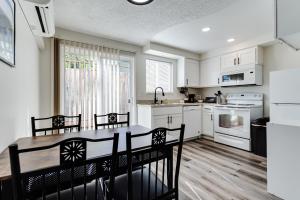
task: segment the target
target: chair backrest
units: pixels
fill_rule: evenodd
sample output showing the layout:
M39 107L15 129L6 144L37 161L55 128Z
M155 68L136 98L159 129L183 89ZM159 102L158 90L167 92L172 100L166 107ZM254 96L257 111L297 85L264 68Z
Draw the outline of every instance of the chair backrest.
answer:
M62 129L64 133L65 132L72 132L74 129L79 132L81 128L81 114L77 115L79 116L70 116L58 115L50 117L44 118L37 118L33 117L31 118L32 132L32 136L37 136L38 132L41 135L46 135L59 134Z
M99 127L103 129L108 128L116 128L124 126L129 126L130 124L130 112L123 114L114 113L110 113L105 115L100 115L94 114L94 119L95 127L96 131ZM121 118L126 118L125 120Z
M151 132L136 135L132 135L128 131L126 136L127 152L128 174L128 199L132 199L133 191L133 178L134 169L140 168L140 189L135 188L134 194L137 199L178 199L178 180L180 168L181 157L185 126L183 123L179 129L158 128L150 131ZM151 140L151 145L147 147L137 148L132 148L132 140L139 137L149 137ZM175 174L173 171L173 147L178 146L175 170ZM135 158L140 158L137 162ZM177 137L173 136L177 133ZM171 132L172 135L167 135Z
M81 187L80 197L76 199L86 199L89 192L87 185L94 181L95 185L95 193L99 192L99 178L104 177L110 180L108 187L109 191L114 191L115 171L116 173L118 162L118 148L119 134L115 133L113 137L100 139L74 138L70 138L51 145L25 149L19 149L17 144L13 144L9 146L10 160L12 177L14 200L37 199L45 200L49 197L56 199L60 199L63 193L61 193L69 189L69 195L71 200L76 195L74 191L79 187ZM57 150L57 158L60 163L59 165L25 172L21 169L22 164L20 164L20 154L41 153L46 150ZM95 156L91 158L87 158L87 149L92 142L94 147L99 147L98 143L104 143L111 142L112 150L110 154ZM109 195L108 199L113 199Z

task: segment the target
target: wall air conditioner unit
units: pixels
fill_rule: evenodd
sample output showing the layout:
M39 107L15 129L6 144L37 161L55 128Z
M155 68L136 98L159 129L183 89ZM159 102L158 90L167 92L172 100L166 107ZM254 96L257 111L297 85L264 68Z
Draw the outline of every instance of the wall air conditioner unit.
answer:
M32 31L35 35L45 37L50 37L54 36L55 31L54 16L54 5L53 0L19 0L21 6Z

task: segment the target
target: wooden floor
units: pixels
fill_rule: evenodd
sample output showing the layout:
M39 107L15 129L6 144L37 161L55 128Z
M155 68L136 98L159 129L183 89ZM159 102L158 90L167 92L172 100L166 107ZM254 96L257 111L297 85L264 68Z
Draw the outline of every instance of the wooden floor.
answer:
M208 140L200 139L184 143L179 181L180 197L181 200L241 200L278 200L279 198L267 193L267 185L266 173L267 167L265 158L254 155L245 151L240 150L216 143Z

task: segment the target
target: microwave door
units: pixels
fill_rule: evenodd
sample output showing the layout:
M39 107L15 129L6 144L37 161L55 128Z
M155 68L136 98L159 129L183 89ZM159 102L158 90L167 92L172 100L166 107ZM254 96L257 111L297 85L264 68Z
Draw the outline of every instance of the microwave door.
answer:
M248 84L248 83L245 77L245 73L238 73L237 75L236 73L236 77L235 75L236 79L237 85L243 85Z
M225 74L221 76L221 86L230 86L235 85L237 84L236 77L235 79L234 74Z

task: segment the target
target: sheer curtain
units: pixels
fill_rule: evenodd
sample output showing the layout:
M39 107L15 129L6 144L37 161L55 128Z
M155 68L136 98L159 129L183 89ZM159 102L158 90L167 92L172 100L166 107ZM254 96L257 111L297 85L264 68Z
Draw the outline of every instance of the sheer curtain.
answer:
M120 105L128 99L120 99L120 67L119 63L120 59L119 54L119 50L111 48L95 45L86 44L72 41L60 40L60 56L61 76L60 74L62 84L61 89L64 89L61 93L61 111L63 111L65 115L75 115L82 114L82 124L83 128L88 129L93 128L94 124L93 114L106 114L112 112L120 112Z

